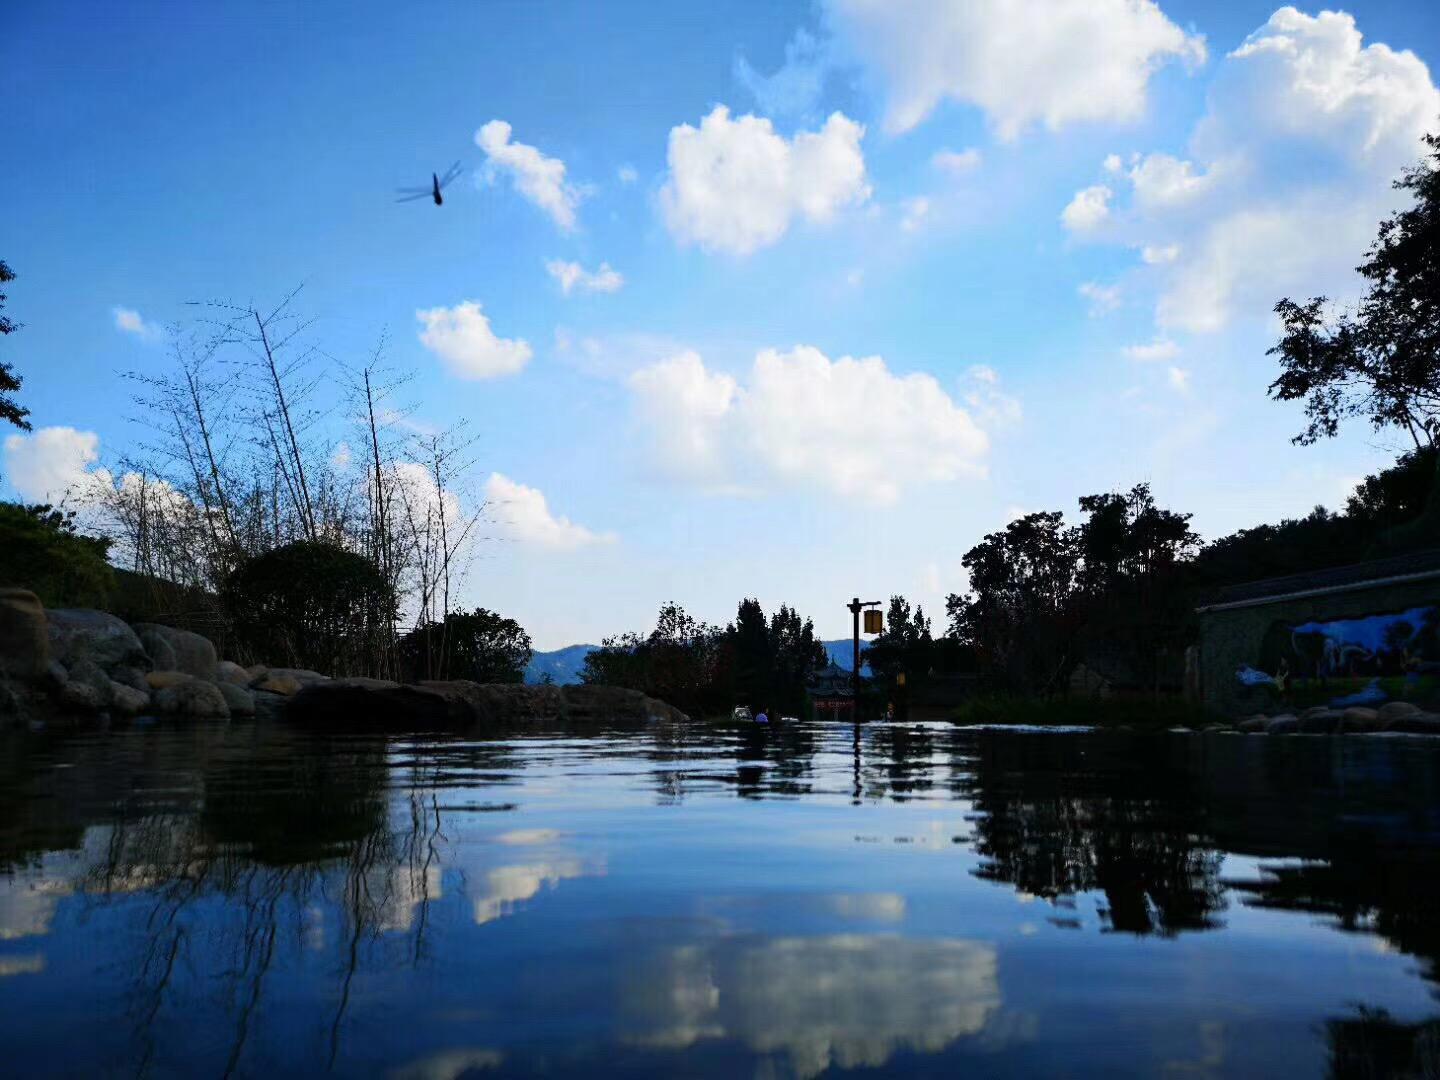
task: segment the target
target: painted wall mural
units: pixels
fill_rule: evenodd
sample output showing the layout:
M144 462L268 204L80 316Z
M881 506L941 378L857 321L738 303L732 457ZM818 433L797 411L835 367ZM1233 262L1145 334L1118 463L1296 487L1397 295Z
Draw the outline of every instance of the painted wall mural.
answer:
M1281 701L1298 709L1320 704L1340 708L1357 705L1374 706L1397 700L1423 702L1440 698L1440 605L1421 605L1401 611L1292 624L1276 621L1266 634L1254 666L1241 666L1235 677L1260 703Z

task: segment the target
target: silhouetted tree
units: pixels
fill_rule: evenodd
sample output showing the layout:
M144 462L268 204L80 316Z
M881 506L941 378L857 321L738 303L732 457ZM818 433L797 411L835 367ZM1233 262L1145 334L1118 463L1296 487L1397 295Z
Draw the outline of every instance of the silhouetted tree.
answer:
M931 669L933 645L930 621L918 604L913 610L904 596L894 595L890 599L883 632L866 648L864 656L874 674L888 684L893 683L898 675L904 672L909 680L924 677Z
M402 667L411 678L464 679L484 683L521 683L533 653L530 635L515 621L483 608L467 612L451 612L440 623L428 623L411 631L401 640L399 648Z
M1294 439L1304 445L1336 434L1343 418L1365 417L1376 431L1394 426L1406 431L1417 448L1440 442L1440 135L1425 136L1430 159L1405 172L1394 186L1413 195L1413 205L1380 224L1378 236L1358 272L1371 284L1355 312L1327 317L1328 298L1318 296L1302 304L1286 297L1275 306L1284 326L1284 336L1268 353L1280 357L1282 372L1270 387L1270 396L1283 401L1304 400L1308 424Z
M1074 633L1072 603L1080 564L1076 529L1064 527L1061 511L1031 513L1009 523L1004 530L990 534L963 556L962 563L969 574L971 593L951 596L946 599L952 637L976 648L988 670L1013 687L1049 692L1057 688L1068 662Z
M30 431L31 425L28 420L29 410L19 406L12 395L21 388L23 380L14 370L10 363L0 359L0 419L23 430ZM0 335L8 335L21 327L2 312L7 295L0 291ZM0 287L14 279L16 275L4 261L0 259Z

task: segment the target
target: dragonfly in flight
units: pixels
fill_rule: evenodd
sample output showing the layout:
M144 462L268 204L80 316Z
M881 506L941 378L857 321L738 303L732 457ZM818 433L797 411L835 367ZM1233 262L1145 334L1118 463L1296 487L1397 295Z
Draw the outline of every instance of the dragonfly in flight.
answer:
M395 201L399 202L408 202L428 197L433 199L435 205L439 206L443 204L442 190L460 175L462 171L461 163L455 162L442 177L432 173L432 185L428 188L398 188L401 197Z

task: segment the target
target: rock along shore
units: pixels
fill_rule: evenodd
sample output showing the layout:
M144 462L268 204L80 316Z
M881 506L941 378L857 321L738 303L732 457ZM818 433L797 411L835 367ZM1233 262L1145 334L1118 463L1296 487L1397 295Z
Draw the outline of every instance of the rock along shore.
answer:
M45 609L33 593L18 588L0 588L0 728L57 719L168 717L212 720L263 717L334 728L362 726L396 731L441 730L477 733L550 723L625 723L684 720L684 713L635 691L603 686L532 686L454 681L407 684L364 678L330 678L313 670L242 665L218 658L213 642L199 634L157 624L128 624L114 615L91 609Z

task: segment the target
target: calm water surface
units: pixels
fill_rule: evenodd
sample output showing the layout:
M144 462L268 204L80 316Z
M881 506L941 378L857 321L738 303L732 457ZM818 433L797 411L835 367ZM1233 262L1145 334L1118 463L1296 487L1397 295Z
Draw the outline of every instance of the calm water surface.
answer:
M637 1076L812 1077L824 1074L1121 1077L1432 1075L1440 1065L1440 748L1424 740L975 733L944 727L673 728L558 733L490 742L307 735L281 726L233 726L15 735L0 743L0 1073L12 1076Z

